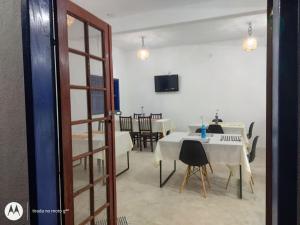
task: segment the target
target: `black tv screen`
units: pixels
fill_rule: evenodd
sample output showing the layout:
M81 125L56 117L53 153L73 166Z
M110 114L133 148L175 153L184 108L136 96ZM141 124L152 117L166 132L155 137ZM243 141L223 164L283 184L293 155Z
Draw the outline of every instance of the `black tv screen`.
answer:
M177 91L179 90L178 81L178 75L157 75L159 76L154 76L155 82L155 92L168 92Z

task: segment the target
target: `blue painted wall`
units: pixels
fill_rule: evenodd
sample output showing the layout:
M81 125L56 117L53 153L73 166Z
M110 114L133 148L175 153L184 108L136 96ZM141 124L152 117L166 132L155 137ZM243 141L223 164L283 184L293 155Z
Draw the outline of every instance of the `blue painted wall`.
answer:
M58 162L56 102L55 86L54 57L52 35L52 4L50 0L22 0L22 20L23 40L24 62L24 75L26 102L26 117L27 133L28 151L30 202L31 209L59 209L58 174ZM31 212L31 225L59 225L59 214L51 213L35 214Z
M114 79L114 102L115 110L116 112L120 112L120 98L119 83L119 79Z

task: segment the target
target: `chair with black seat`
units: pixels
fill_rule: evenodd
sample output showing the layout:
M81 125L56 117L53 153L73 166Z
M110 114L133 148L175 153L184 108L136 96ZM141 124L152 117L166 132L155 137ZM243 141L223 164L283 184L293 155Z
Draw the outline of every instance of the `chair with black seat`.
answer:
M252 147L250 152L248 156L249 162L250 163L251 163L255 160L256 156L256 148L259 136L256 136L253 141L252 143Z
M157 132L153 132L152 129L152 125L151 116L147 116L145 117L139 116L138 118L139 132L140 138L143 143L145 148L147 147L147 142L150 142L151 148L152 153L153 151L153 142L157 142L159 138L159 133ZM140 143L140 149L142 152L142 146Z
M120 131L128 131L130 134L133 144L138 143L138 146L140 143L140 139L139 132L134 132L133 129L133 125L132 118L131 116L127 117L121 116L119 118L120 127Z
M195 132L196 133L201 133L201 128L197 128ZM212 174L213 172L213 170L211 164L209 162L209 166L210 168Z
M219 122L217 123L222 122L224 121L221 119L216 119L216 118L211 121L214 123Z
M162 113L158 113L158 114L151 113L151 115L150 113L151 119L162 119L163 117L162 118Z
M256 156L256 148L259 136L256 136L253 141L252 144L251 150L249 154L247 155L249 163L251 163L255 160ZM252 179L248 182L250 182L250 185L252 193L254 193L253 189L254 181L252 174L251 173L250 179ZM226 186L226 190L227 189L230 182L230 180L233 175L233 173L231 169L229 176Z
M248 139L251 139L254 125L254 122L252 122L249 127L248 133L247 136Z
M210 124L207 129L207 133L213 133L220 134L224 134L224 132L221 126L222 125L216 124Z
M194 140L184 140L182 143L179 159L184 163L188 165L186 171L183 181L180 188L180 192L182 192L185 186L188 182L190 177L195 174L196 176L198 171L200 174L204 196L205 198L206 196L206 189L205 180L210 188L210 184L208 179L208 175L207 171L206 166L210 164L208 160L204 149L201 143L201 142Z
M251 163L255 160L256 156L256 148L259 136L256 136L253 141L252 143L252 147L250 152L248 156L249 163ZM251 180L253 186L254 184L254 180L252 175L251 174ZM252 191L253 193L253 189L252 187Z
M134 113L133 116L134 119L138 119L139 116L144 116L140 113L141 114L137 113Z

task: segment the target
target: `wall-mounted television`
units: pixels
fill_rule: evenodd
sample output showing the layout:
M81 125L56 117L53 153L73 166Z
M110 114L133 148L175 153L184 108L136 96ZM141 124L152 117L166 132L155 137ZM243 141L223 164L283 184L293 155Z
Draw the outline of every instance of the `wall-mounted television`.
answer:
M172 74L174 75L160 75L154 76L155 84L155 92L170 92L179 91L178 79L178 75L176 74Z

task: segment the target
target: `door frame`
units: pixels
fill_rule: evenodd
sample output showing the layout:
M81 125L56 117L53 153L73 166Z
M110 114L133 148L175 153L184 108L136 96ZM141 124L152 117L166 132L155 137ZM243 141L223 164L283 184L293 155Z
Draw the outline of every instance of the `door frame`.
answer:
M300 125L299 114L300 100L299 57L299 36L300 4L298 0L268 0L268 32L267 55L267 196L266 213L267 225L272 225L299 224L299 217L300 202L297 202L300 191L300 180L297 184L297 171L299 180L300 172L300 140L299 131Z
M56 44L51 31L52 21L52 12L54 12L58 22L64 22L64 18L61 18L51 3L51 0L22 0L22 17L24 64L24 80L25 82L27 125L29 177L30 183L29 187L31 208L36 207L52 208L56 206L59 210L59 188L55 185L48 186L46 182L41 182L40 177L36 175L38 171L44 171L48 173L56 174L56 178L51 175L51 179L56 183L56 179L59 175L58 168L53 160L49 161L57 152L57 131L48 127L56 128L57 120L52 114L45 115L45 110L39 102L42 93L52 96L51 98L56 98L54 81L47 76L38 76L48 70L52 70L52 78L56 76L53 68L54 62L54 54L52 51L52 57L45 56L44 60L39 59L44 54L36 54L34 50L34 44L40 43L40 50L49 50ZM268 32L267 55L267 157L266 161L267 165L267 176L266 217L266 225L286 225L280 221L291 218L296 225L297 211L293 210L289 207L281 207L279 210L280 200L287 193L294 206L299 196L295 191L298 185L293 182L297 180L295 174L295 168L297 168L296 156L299 151L299 133L298 136L298 142L293 142L292 148L286 159L294 159L291 161L282 161L279 165L278 158L280 152L284 156L285 150L281 146L277 145L279 139L284 138L283 133L289 131L285 128L278 134L279 119L286 120L279 110L289 111L287 110L300 111L295 109L294 105L300 103L290 102L284 105L279 104L273 99L283 90L284 92L284 87L274 83L275 79L286 71L292 71L285 67L278 71L280 37L279 24L287 17L298 18L299 14L299 9L296 13L292 8L300 8L296 0L282 1L284 0L268 0ZM30 213L31 225L57 225L61 224L59 220L55 221L56 215L36 214ZM295 41L289 45L285 47L287 51L296 52ZM45 129L49 132L49 136L55 137L46 141L42 142ZM58 107L54 104L48 104L49 112L56 112ZM52 194L43 198L38 197L46 189ZM299 73L294 61L291 65L293 73ZM296 27L292 26L289 34L293 33L298 35ZM41 117L48 123L41 123L35 119ZM65 0L52 0L55 3L64 4ZM46 156L44 149L49 147L49 142L51 146L51 151L47 151ZM37 160L35 156L41 155L45 160ZM283 176L284 173L288 174L292 169L292 176ZM295 83L295 79L286 82L291 84ZM294 89L296 96L300 96L298 91ZM292 59L290 55L287 55L286 60ZM55 203L49 200L51 195ZM299 81L297 81L297 87L300 87ZM49 216L55 219L49 221ZM281 175L277 174L281 168ZM300 207L300 199L298 205L298 210ZM32 44L32 40L38 41ZM39 17L39 21L34 19ZM291 187L293 192L289 192ZM297 131L300 126L298 123ZM285 185L290 183L292 186ZM43 29L43 33L39 32ZM286 202L284 206L288 206ZM289 35L284 34L285 37Z
M55 15L57 56L57 79L58 83L57 87L58 91L58 110L60 117L60 133L61 137L60 141L61 145L61 169L63 176L62 182L63 198L62 205L64 209L72 209L72 213L67 213L63 215L63 220L65 225L73 224L74 213L73 196L72 146L71 142L72 138L71 129L73 122L71 122L71 115L70 92L72 85L70 85L69 76L69 61L68 56L69 52L68 41L67 20L66 15L69 14L85 22L91 26L99 27L105 36L103 36L104 42L103 49L105 49L105 54L102 58L104 65L105 75L104 80L105 79L105 113L104 118L107 123L106 128L106 145L112 147L105 152L108 160L107 167L108 174L107 187L107 199L108 205L107 209L108 221L110 225L116 225L117 220L116 211L116 179L115 158L114 145L115 147L114 134L114 116L113 83L111 34L111 29L110 25L68 0L58 0L55 5L56 11ZM94 119L90 118L88 120L94 121ZM89 139L91 143L91 136ZM94 211L98 209L91 209ZM90 40L84 40L87 42Z
M53 6L51 0L22 0L21 5L21 19L22 38L23 56L25 101L26 121L27 149L28 170L29 202L27 206L27 225L57 225L61 224L59 214L51 214L33 213L32 209L60 209L59 165L58 144L56 95L55 64L53 33L53 19L52 21ZM25 206L23 217L26 216ZM5 159L9 161L14 159Z

